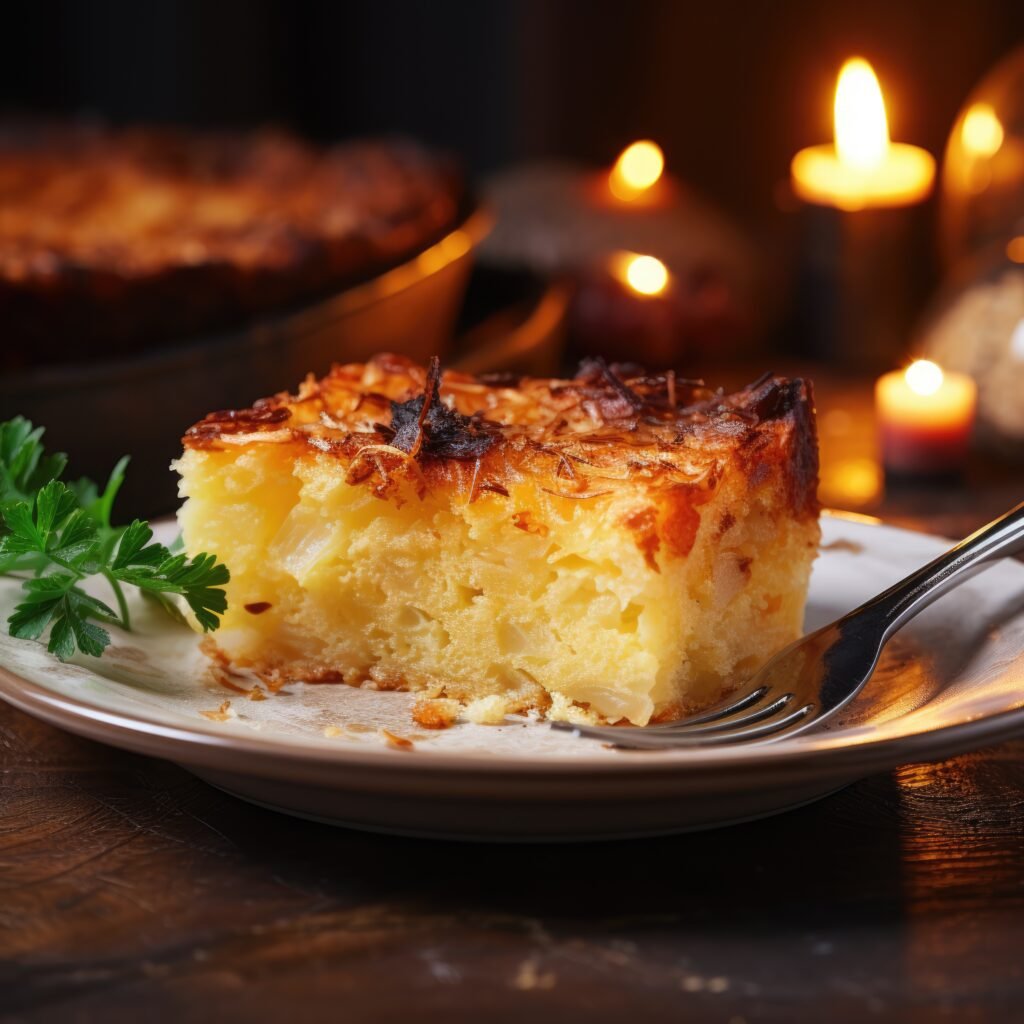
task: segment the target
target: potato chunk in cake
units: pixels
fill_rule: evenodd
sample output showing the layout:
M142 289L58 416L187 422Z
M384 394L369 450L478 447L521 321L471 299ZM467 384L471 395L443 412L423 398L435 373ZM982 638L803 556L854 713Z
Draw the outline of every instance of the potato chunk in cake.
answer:
M588 360L574 379L475 378L382 355L365 364L337 366L320 382L309 377L294 396L281 393L246 410L212 414L189 430L178 467L185 503L179 515L188 552L213 551L230 567L229 607L216 638L222 656L274 680L319 680L410 689L475 705L478 711L542 709L551 717L585 716L641 724L707 705L738 684L772 653L799 635L810 569L818 544L817 451L809 387L804 381L767 377L733 396L710 392L699 383Z

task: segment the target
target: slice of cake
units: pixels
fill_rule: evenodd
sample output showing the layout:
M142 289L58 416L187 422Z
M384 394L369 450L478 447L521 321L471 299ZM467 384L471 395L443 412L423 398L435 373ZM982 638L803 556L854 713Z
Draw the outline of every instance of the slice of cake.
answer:
M323 380L307 379L296 395L280 394L245 410L213 413L187 433L180 462L183 534L188 552L213 551L230 567L229 607L215 639L222 657L271 681L308 680L407 689L470 704L470 714L485 718L534 707L559 718L578 716L644 724L709 704L737 685L770 655L799 635L811 564L818 544L817 449L809 385L769 375L732 396L708 391L702 383L589 360L574 379L475 378L382 355L367 363L335 367Z

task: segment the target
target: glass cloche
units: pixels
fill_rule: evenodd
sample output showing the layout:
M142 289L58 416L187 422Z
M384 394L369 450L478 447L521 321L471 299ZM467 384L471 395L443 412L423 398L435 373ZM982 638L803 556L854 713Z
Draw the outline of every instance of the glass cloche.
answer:
M974 378L978 388L978 440L987 447L1018 457L1024 457L1024 265L1005 259L977 263L977 272L944 289L926 323L917 350L947 369L965 373Z
M996 66L968 98L955 122L945 151L940 200L941 247L948 279L919 337L918 349L944 367L969 374L977 381L979 397L979 439L1005 451L1024 456L1024 50L1022 46Z
M940 220L943 256L948 266L955 266L973 255L1024 234L1024 47L1020 47L998 64L969 96L955 122L946 147L941 179Z

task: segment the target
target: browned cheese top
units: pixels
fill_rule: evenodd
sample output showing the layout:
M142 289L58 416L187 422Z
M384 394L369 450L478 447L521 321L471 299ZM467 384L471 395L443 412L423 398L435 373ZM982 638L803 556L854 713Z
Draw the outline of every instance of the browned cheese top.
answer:
M546 491L567 498L593 498L627 485L653 491L685 485L713 489L727 471L741 471L754 485L780 469L791 514L800 518L817 516L817 446L810 386L806 381L769 375L728 396L668 371L655 374L636 367L586 360L572 379L468 375L421 367L402 357L382 353L366 363L335 366L321 381L308 377L295 395L283 393L258 401L249 409L213 412L189 430L183 441L187 449L231 449L260 442L289 445L295 458L326 454L341 460L351 484L365 480L385 498L391 476L411 467L426 488L449 488L474 500L483 492L506 493L511 485L527 478Z

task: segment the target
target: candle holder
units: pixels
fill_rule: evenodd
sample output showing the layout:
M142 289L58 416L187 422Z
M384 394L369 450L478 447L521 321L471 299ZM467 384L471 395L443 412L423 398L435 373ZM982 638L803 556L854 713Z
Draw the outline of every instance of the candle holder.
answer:
M613 361L639 363L646 366L683 369L702 353L736 350L746 327L734 317L727 285L711 268L680 275L652 255L621 251L608 254L575 276L576 288L569 315L569 349L576 356L601 355Z
M796 277L796 338L800 354L836 366L869 371L881 370L903 352L928 295L935 268L929 245L929 207L919 205L904 208L870 209L853 212L825 206L806 206L801 210Z
M563 163L528 164L503 171L486 184L485 195L498 220L480 262L499 268L527 269L545 276L570 279L580 284L574 319L585 341L608 342L608 353L617 350L621 340L640 335L647 346L637 349L625 340L628 358L673 365L702 347L726 357L750 350L761 332L766 305L759 268L751 242L718 212L662 168L662 158L651 142L630 145L610 171ZM637 306L637 295L623 295L621 287L608 279L608 258L619 250L654 257L667 267L680 310L662 318L673 323L652 333L649 324L666 299ZM601 309L615 320L607 329L601 324Z
M653 257L619 252L596 264L579 276L576 291L570 310L570 347L576 356L597 354L618 362L641 362L646 365L665 367L675 365L680 349L680 312L678 288L662 262Z
M886 492L889 496L922 491L946 492L962 488L965 483L965 474L962 469L946 472L923 473L905 472L884 467L884 484Z

